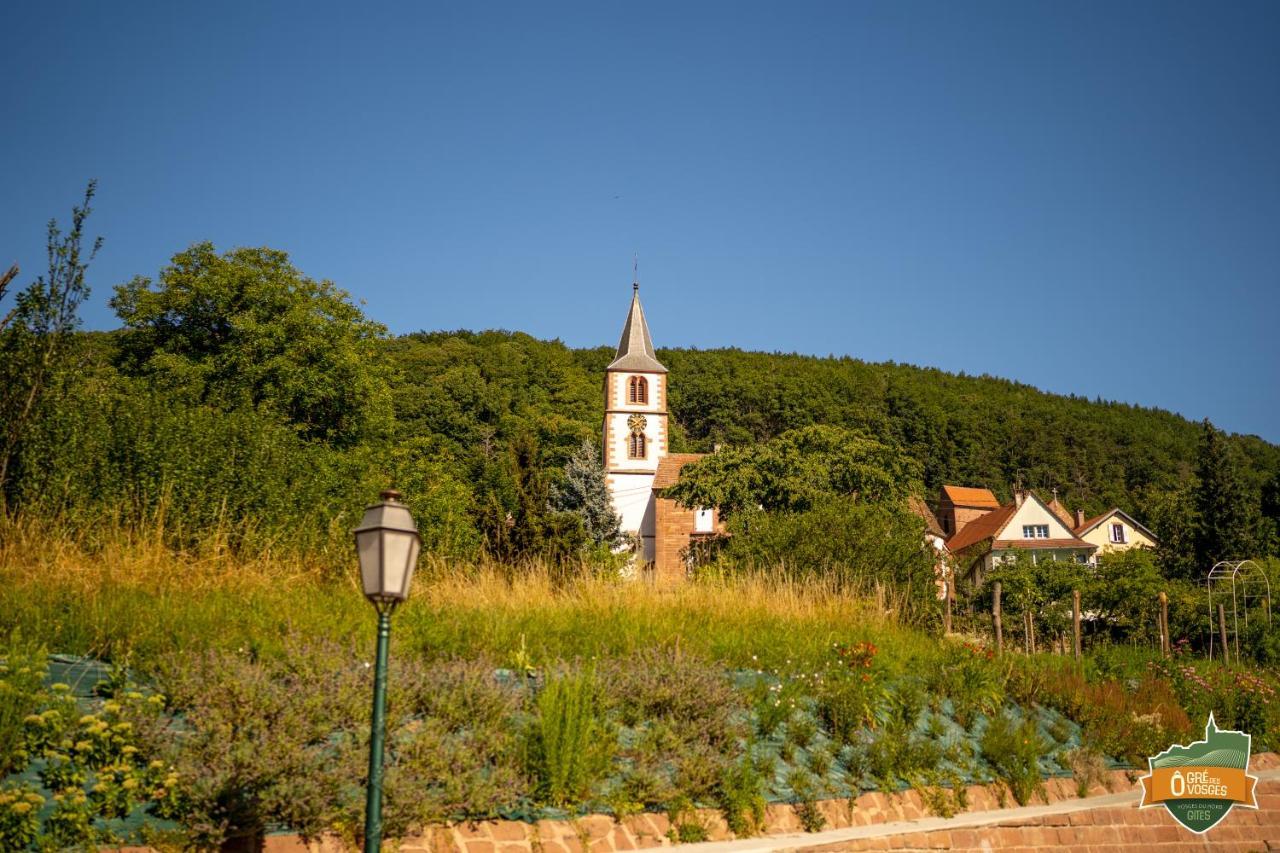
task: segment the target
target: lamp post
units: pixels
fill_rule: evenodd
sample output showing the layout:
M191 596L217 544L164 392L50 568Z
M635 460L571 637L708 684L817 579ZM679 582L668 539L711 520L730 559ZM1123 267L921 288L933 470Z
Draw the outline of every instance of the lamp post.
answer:
M406 599L422 541L408 508L400 500L401 494L393 489L381 492L382 501L366 509L360 526L354 532L364 595L374 606L378 616L377 649L372 713L365 830L365 853L377 853L381 845L381 805L385 719L386 674L391 614L397 605Z

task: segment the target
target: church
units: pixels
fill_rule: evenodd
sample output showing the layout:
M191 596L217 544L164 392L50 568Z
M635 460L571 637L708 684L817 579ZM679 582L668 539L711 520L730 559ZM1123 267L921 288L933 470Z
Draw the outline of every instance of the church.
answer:
M615 357L605 370L604 389L603 460L607 485L624 533L634 540L639 563L658 585L673 585L683 580L687 573L689 547L698 540L724 532L715 508L685 508L663 494L665 489L675 484L684 465L701 458L703 454L672 454L669 447L669 414L667 410L668 370L657 358L640 299L638 283L633 283L632 298Z

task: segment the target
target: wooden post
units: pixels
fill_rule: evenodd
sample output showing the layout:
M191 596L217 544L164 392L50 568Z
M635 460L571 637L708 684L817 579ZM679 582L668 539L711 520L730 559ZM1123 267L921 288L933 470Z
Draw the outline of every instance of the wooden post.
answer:
M1024 612L1025 631L1026 635L1027 654L1036 654L1036 645L1034 629L1034 622L1031 609L1027 608Z
M950 634L952 631L952 599L949 585L945 593L944 606L944 634Z
M1001 617L1001 603L1002 585L998 581L993 584L993 597L992 614L996 648L997 654L1001 654L1003 649L1002 620Z
M1219 634L1223 656L1223 663L1230 665L1230 655L1227 640L1227 630L1225 620L1225 611L1223 603L1219 603L1217 607Z
M1075 659L1079 660L1082 654L1081 631L1081 597L1079 589L1073 590L1073 632L1074 642L1073 651Z
M1169 657L1171 653L1171 641L1169 636L1168 619L1168 598L1166 592L1162 591L1159 594L1159 604L1160 608L1159 617L1159 629L1161 637L1162 656Z

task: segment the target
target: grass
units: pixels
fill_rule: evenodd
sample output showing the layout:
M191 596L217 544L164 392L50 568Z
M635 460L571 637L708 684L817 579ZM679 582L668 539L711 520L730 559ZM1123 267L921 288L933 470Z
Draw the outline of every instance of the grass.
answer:
M483 656L508 665L623 656L650 648L682 649L735 668L802 670L825 660L834 644L874 638L891 662L936 654L938 642L900 626L865 598L817 581L789 581L759 574L709 579L670 590L588 574L565 581L544 566L461 565L428 561L416 575L412 599L396 614L393 641L396 654L411 653L429 660ZM374 620L359 591L353 554L349 572L326 571L304 557L268 554L255 560L214 548L208 553L176 553L162 545L159 536L99 535L91 548L63 538L44 539L33 526L9 522L0 531L0 631L18 628L55 651L124 660L145 670L150 661L175 651L246 648L261 656L282 653L282 638L295 633L372 645Z

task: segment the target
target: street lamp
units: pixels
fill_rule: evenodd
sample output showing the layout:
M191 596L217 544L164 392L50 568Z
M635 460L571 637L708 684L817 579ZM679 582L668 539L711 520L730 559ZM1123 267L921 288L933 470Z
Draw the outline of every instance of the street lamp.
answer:
M381 804L385 715L386 674L390 629L390 616L395 607L406 599L421 545L421 539L409 510L400 500L401 494L393 489L381 492L382 502L366 508L360 527L354 531L364 595L373 604L378 615L376 664L372 713L365 832L365 853L377 853L381 844Z

